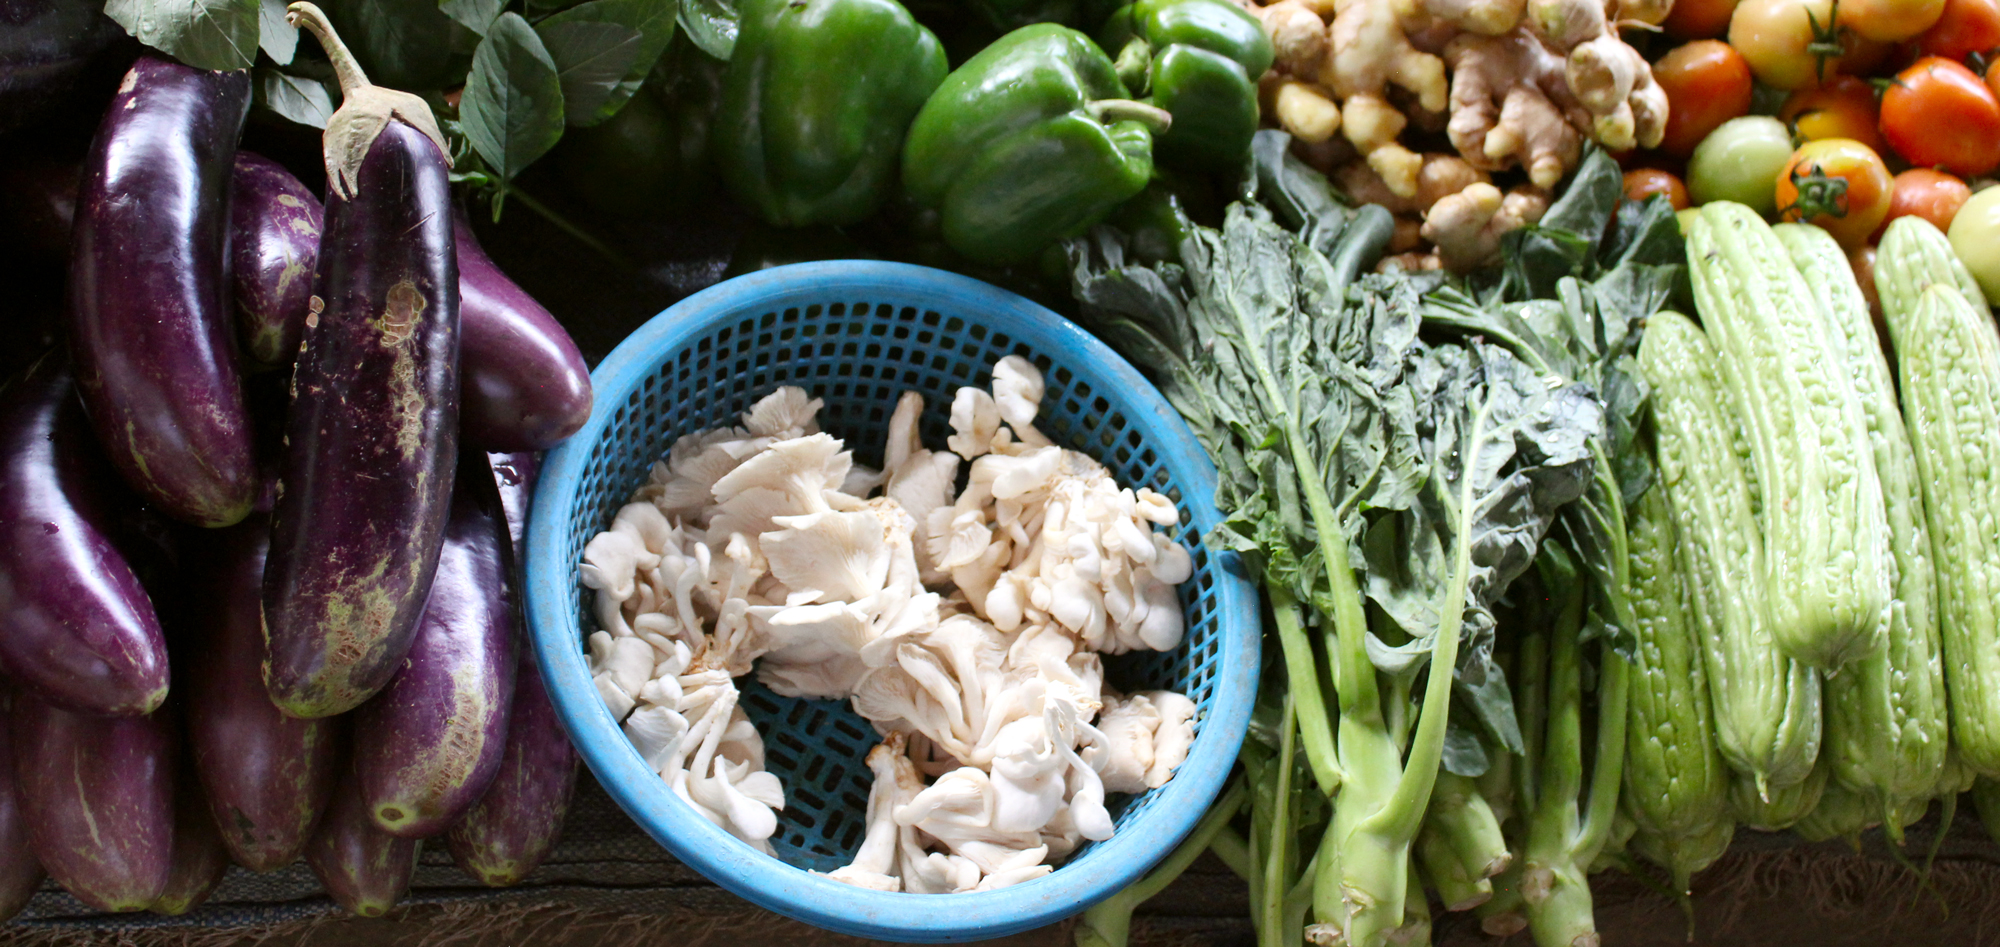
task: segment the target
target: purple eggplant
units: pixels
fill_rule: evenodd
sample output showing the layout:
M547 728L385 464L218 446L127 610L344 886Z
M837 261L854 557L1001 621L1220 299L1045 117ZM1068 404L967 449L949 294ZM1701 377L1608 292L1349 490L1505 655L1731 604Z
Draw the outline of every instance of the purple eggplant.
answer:
M143 716L93 717L68 712L26 695L17 695L11 720L15 766L31 851L54 879L85 904L102 911L122 912L148 909L166 890L173 864L175 751L171 714L164 710Z
M49 354L0 395L0 535L0 663L23 689L64 708L94 714L146 714L158 708L167 693L170 672L165 642L153 604L115 540L124 530L118 508L125 489L102 456L77 400L69 374L58 356Z
M305 850L305 861L334 901L353 914L376 918L388 912L407 893L420 852L421 840L392 836L376 828L351 773L336 789L326 813Z
M39 863L29 848L27 825L18 789L11 747L11 737L4 692L0 692L0 922L4 922L22 910L39 886L44 874Z
M84 165L73 228L70 279L70 336L80 389L99 438L128 483L170 515L201 526L227 526L248 514L258 485L250 426L234 347L227 262L228 197L232 162L251 99L248 71L212 72L149 55L136 61L111 102Z
M479 245L461 209L454 215L463 320L463 393L461 423L466 444L494 451L529 451L553 447L578 430L589 417L593 397L588 367L569 335L548 310L502 272Z
M479 800L499 769L505 746L517 665L517 615L507 591L507 564L511 557L504 511L485 455L468 451L463 457L443 550L422 620L405 663L389 686L355 713L355 732L368 735L354 745L354 767L376 826L398 836L420 838L442 833Z
M447 844L457 866L489 887L516 885L535 869L559 837L576 778L578 758L561 725L537 667L533 649L522 644L504 754L497 774L480 801L447 832ZM533 454L495 454L488 457L499 485L513 546L508 575L510 600L517 633L526 631L520 612L521 549L529 498L534 488L535 462Z
M200 618L204 640L203 656L187 668L185 692L192 755L214 819L233 860L254 871L273 871L290 865L298 858L327 804L337 777L339 718L298 719L285 716L270 699L262 678L264 647L260 617L260 596L269 532L266 518L255 515L215 537L207 574L198 578L194 600L204 603Z
M205 902L219 885L229 865L229 854L217 829L192 768L183 761L175 792L175 815L170 874L166 888L150 907L152 912L172 916L184 915Z
M435 571L451 500L457 445L459 301L446 156L440 144L405 120L382 114L383 124L355 167L334 154L313 301L293 378L287 437L263 595L268 654L265 681L274 700L291 716L310 718L339 714L358 706L387 685L408 652ZM394 93L369 86L316 7L300 3L295 16L318 35L342 78L346 102L329 124L354 124L350 109L365 109ZM396 110L402 116L428 107L410 96Z
M254 153L238 152L232 177L230 258L239 335L245 355L259 367L276 368L290 365L297 353L308 310L323 223L321 203L297 178L277 163Z

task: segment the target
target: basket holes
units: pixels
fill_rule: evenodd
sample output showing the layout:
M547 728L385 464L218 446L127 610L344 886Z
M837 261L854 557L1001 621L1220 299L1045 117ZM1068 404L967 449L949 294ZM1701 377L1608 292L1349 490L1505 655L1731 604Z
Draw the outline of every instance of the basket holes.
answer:
M838 317L845 313L845 305L837 303L827 307L817 303L807 306L803 314L804 318L810 320L819 319L823 316Z

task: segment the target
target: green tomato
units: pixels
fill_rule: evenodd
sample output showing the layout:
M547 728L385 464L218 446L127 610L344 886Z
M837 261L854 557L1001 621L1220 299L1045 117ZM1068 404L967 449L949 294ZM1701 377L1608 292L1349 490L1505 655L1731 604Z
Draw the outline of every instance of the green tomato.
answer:
M1745 116L1729 120L1715 129L1697 146L1688 162L1686 181L1691 202L1696 205L1721 200L1740 202L1767 216L1775 212L1776 180L1787 164L1794 150L1790 134L1781 120L1766 116Z
M1952 220L1948 235L1954 250L1973 276L1990 301L2000 297L2000 186L1991 186L1974 194L1961 208Z

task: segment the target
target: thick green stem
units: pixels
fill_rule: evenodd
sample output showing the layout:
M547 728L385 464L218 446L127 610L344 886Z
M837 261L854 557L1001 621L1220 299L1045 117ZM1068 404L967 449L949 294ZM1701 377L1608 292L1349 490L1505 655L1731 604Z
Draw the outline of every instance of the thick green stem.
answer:
M1290 695L1295 699L1293 703L1304 751L1320 790L1330 796L1338 789L1341 777L1328 711L1320 690L1318 663L1301 622L1300 606L1290 589L1273 584L1269 589L1275 624L1283 655Z
M1562 595L1562 605L1551 634L1548 680L1549 715L1543 754L1539 762L1539 798L1530 818L1522 888L1526 910L1536 942L1544 947L1579 947L1594 935L1589 888L1575 860L1583 763L1582 754L1581 628L1583 621L1583 598L1581 585L1551 592Z
M1296 726L1294 696L1287 692L1281 722L1281 739L1277 767L1277 786L1270 837L1263 855L1264 860L1258 926L1259 943L1265 947L1293 947L1285 939L1284 895L1291 889L1286 877L1287 856L1293 844L1291 823L1292 795L1291 781L1293 769Z
M1211 840L1209 850L1232 872L1247 881L1253 876L1255 863L1249 844L1243 836L1225 824Z
M1143 125L1154 135L1164 134L1171 126L1173 116L1165 110L1142 102L1123 99L1107 99L1088 102L1086 107L1091 116L1101 124L1109 125L1125 121L1134 121Z
M1157 895L1187 870L1202 852L1206 851L1242 807L1249 795L1246 784L1240 777L1168 857L1143 878L1086 911L1074 935L1077 947L1125 947L1129 939L1131 918L1135 909Z

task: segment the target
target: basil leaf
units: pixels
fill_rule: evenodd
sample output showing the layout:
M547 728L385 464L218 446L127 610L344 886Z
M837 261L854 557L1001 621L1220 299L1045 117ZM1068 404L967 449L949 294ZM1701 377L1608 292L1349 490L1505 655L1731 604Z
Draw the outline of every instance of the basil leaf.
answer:
M257 68L254 74L255 81L254 92L257 104L295 123L323 129L336 108L334 101L325 84L315 79L287 74L271 68Z
M339 0L321 4L326 14L361 65L372 83L393 89L415 91L445 87L455 80L452 57L453 22L434 3L409 0Z
M260 13L259 0L107 0L103 12L139 41L196 68L215 70L243 69L252 65L258 45Z
M581 24L614 24L640 34L622 76L597 100L583 104L565 100L568 123L580 127L592 126L611 117L636 93L672 40L676 26L676 0L592 0L548 17L537 25L553 54L559 44L549 36L569 32ZM571 61L559 55L556 60L565 72L585 58L581 46L565 52L578 58ZM584 34L578 31L576 36L565 36L563 45L582 40ZM610 33L597 33L596 42L605 43ZM602 65L608 70L609 58ZM585 98L596 99L594 92Z
M497 18L476 50L459 108L466 133L478 155L504 180L509 180L551 148L562 135L564 109L560 77L547 49L533 28L520 15L509 12Z
M287 0L260 0L259 8L260 16L259 47L278 65L289 65L294 59L298 42L298 30L287 22L286 15Z
M630 70L643 45L644 34L620 24L607 22L571 21L542 24L536 28L558 69L564 100L566 119L572 124L583 124L608 102Z
M701 50L714 58L727 60L731 57L736 39L740 17L735 0L682 0L678 18L681 27Z
M438 8L447 16L476 34L485 35L491 24L505 8L506 0L439 0Z

